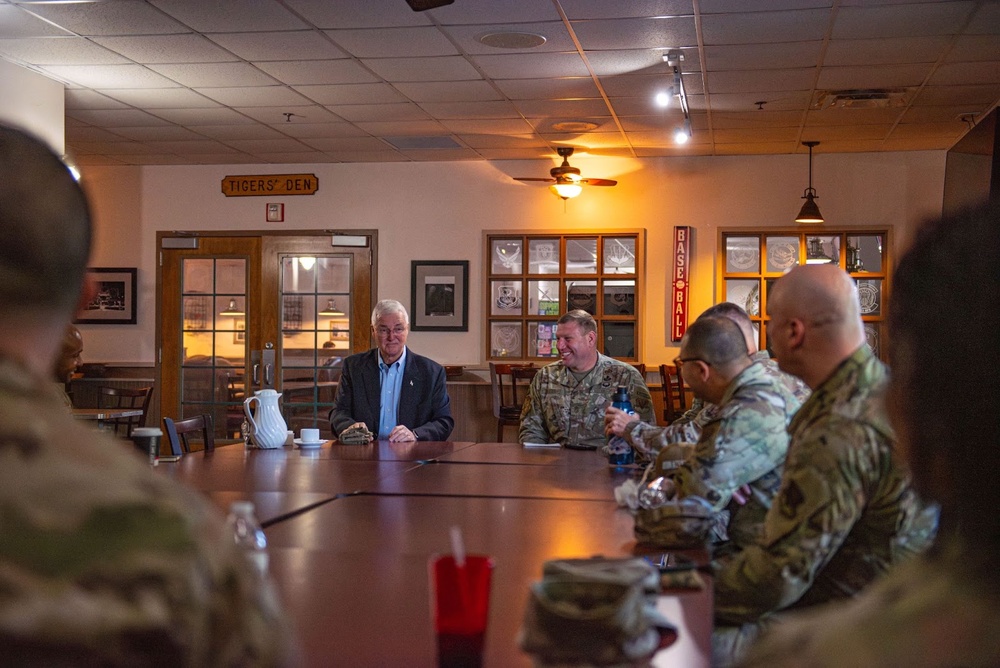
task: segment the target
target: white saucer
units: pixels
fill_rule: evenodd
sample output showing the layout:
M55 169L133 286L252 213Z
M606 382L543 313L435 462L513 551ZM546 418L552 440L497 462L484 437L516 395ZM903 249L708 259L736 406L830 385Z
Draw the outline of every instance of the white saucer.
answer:
M309 442L304 442L299 438L295 438L294 442L298 447L303 448L317 448L329 442L328 440L324 440Z

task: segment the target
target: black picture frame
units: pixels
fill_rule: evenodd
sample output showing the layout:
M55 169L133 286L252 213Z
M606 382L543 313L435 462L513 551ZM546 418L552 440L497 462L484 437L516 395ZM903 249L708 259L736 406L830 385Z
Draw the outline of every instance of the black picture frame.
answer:
M468 331L468 306L469 302L468 287L469 261L411 261L411 299L410 310L411 322L410 329L414 331Z
M73 322L79 324L132 325L137 323L137 268L97 267L87 269L87 279L93 286L94 293L91 301L79 310Z

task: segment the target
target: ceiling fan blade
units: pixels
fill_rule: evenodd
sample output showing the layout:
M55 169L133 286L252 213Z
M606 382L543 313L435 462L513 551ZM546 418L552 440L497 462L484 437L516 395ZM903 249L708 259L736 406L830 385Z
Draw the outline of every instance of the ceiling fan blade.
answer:
M557 180L553 178L547 178L525 177L511 177L515 180L522 181L529 181L546 182L553 183Z
M594 186L615 186L618 182L615 180L610 179L590 178L579 180L579 184Z

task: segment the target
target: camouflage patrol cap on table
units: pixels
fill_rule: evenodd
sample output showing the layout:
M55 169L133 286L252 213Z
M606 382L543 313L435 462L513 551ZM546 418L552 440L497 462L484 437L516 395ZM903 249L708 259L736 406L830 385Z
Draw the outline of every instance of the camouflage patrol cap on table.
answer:
M636 511L634 532L638 541L666 548L688 548L704 546L708 541L715 522L715 515L710 504L706 500L696 496L691 496L683 499L673 500L654 508L640 508Z
M344 430L339 436L338 440L341 444L356 445L364 445L372 442L375 436L364 426L355 426Z

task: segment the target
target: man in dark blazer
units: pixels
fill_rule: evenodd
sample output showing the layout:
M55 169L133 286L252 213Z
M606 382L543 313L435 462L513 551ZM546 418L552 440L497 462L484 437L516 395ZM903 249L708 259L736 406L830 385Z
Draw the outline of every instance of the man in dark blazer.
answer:
M409 329L409 317L403 305L395 300L381 300L372 312L372 330L378 346L374 349L347 357L344 362L334 406L330 413L331 428L338 436L351 427L364 426L381 440L398 441L446 441L454 428L445 382L446 376L443 367L430 359L416 354L405 347Z

